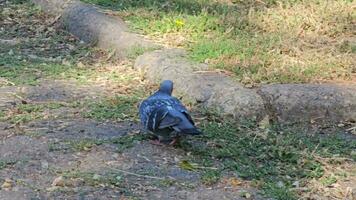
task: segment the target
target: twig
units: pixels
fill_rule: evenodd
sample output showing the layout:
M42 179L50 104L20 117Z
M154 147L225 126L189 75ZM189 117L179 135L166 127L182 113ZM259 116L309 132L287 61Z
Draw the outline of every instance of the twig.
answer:
M165 178L157 177L153 176L143 175L131 172L130 172L123 170L119 169L109 168L111 170L120 172L130 175L134 175L132 176L147 178L160 180L173 179L173 180L175 179L171 177Z
M311 154L313 157L315 153L320 144L319 142L312 152Z
M0 78L0 83L2 83L2 82L6 84L7 85L9 85L14 86L15 84L14 83L9 81L10 80Z
M205 169L218 170L218 168L214 167L206 167L198 166L194 168L201 169Z
M48 26L51 26L57 22L62 16L62 14L61 14L57 16L56 16L53 21L50 22Z
M356 129L356 125L355 127L352 127L345 130L347 131L351 131Z
M10 40L0 39L0 44L13 46L18 44L21 43L17 40Z

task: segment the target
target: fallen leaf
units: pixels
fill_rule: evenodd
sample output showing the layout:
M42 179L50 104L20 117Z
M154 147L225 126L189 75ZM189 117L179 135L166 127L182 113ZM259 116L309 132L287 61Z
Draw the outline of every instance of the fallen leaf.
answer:
M230 178L229 181L230 185L234 187L236 187L242 184L243 183L236 178Z
M195 165L191 163L190 163L186 160L184 160L180 162L179 165L180 168L191 171L195 170L197 167L195 163Z
M4 183L1 185L1 189L6 190L6 191L11 190L12 186L12 180L8 179L5 179Z
M52 186L64 187L63 186L65 185L64 178L62 176L58 176L60 177L55 178L53 182L52 181Z

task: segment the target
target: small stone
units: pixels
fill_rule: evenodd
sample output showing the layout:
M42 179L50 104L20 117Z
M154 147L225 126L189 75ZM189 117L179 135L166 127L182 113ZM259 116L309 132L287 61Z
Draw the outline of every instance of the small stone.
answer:
M11 184L13 183L12 180L8 179L5 179L4 183L1 185L1 189L2 189L6 191L12 190L11 189L13 185Z
M122 179L122 177L121 176L117 176L114 178L118 181L121 181Z
M40 58L36 55L31 54L27 56L30 58L33 59L37 59Z
M102 177L100 175L96 174L94 174L93 177L94 180L98 180Z
M245 198L250 199L251 198L251 194L249 193L245 193Z
M82 62L78 62L80 63L77 63L77 67L79 68L83 68L81 69L85 68L85 66Z
M44 161L41 161L41 168L46 170L47 169L49 168L49 164L46 160L42 160Z
M178 157L174 157L174 161L177 162L181 161L180 160Z
M53 187L46 188L46 191L51 192L55 191L57 188L56 186L51 186Z
M284 187L284 183L282 181L278 181L276 185L280 188L283 188Z
M240 195L242 196L240 197L243 197L247 199L250 199L252 195L249 193L245 191L242 191Z
M55 178L53 182L52 181L52 186L64 187L63 186L65 185L64 178L62 176L58 176L60 177Z
M65 59L63 59L62 62L63 65L70 66L71 63L67 60Z
M117 159L118 157L119 159L119 154L118 153L114 153L112 156L112 157Z
M345 126L345 124L340 123L336 126L340 127L340 128Z
M294 181L296 182L293 182L292 186L293 184L293 186L298 188L300 184L299 181Z
M73 179L71 182L72 187L80 187L84 185L85 183L84 179L80 178L76 178L78 179Z
M264 119L260 121L259 124L258 124L261 129L265 129L269 127L269 120L270 120L268 115L267 115L263 118Z

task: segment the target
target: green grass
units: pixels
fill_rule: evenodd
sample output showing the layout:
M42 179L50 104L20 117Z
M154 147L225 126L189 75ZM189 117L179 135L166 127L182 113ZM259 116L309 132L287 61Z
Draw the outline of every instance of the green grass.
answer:
M208 185L212 185L219 181L221 177L221 172L218 170L211 169L207 169L205 170L204 170L202 175L201 176L201 180L203 184Z
M103 141L99 140L91 139L82 139L84 140L74 141L69 142L70 145L73 150L78 151L88 151L95 146L103 144Z
M0 120L2 120L5 116L6 115L5 111L1 110L0 111Z
M0 32L0 38L10 40L19 39L18 43L14 45L7 45L5 44L0 46L0 78L5 79L9 85L37 85L43 78L66 79L74 79L81 83L86 82L92 78L97 78L97 69L102 66L92 66L104 61L109 64L115 59L107 59L109 53L98 49L88 47L64 31L57 29L52 25L47 25L48 17L37 8L27 1L22 4L15 5L9 3L5 5L4 11L0 13L0 18L13 20L8 20L4 24L5 31ZM43 23L33 23L36 21L43 21Z
M86 81L94 73L94 69L90 68L84 69L77 67L73 62L67 65L62 64L57 62L46 62L46 63L35 61L26 61L16 60L16 58L7 56L0 58L0 77L7 79L10 82L16 85L36 85L40 82L41 78L52 78L61 79L59 78L74 79L80 81Z
M0 159L0 170L1 170L9 166L16 164L17 161L12 159Z
M137 95L141 95L139 94L131 94L130 96L122 95L117 95L113 97L110 97L99 102L88 102L88 108L90 109L87 113L83 113L84 117L92 118L98 120L116 120L120 121L125 120L133 120L137 118L137 106L141 98Z
M347 40L337 44L332 41L344 38L349 32L348 1L329 2L331 7L320 13L325 4L320 1L264 1L266 5L258 4L254 1L235 1L240 10L233 6L201 0L158 1L149 0L128 1L101 0L93 2L102 5L119 9L119 14L129 21L134 30L155 37L166 36L168 43L175 46L182 46L188 49L193 60L208 63L213 67L232 71L242 83L279 82L303 82L321 78L333 79L349 77L355 45ZM268 196L277 199L297 199L300 194L295 192L293 184L298 180L300 187L306 187L311 180L318 180L325 188L350 175L346 171L342 173L333 173L328 165L335 167L342 166L346 162L342 158L355 161L356 140L347 140L337 133L330 136L305 134L301 131L284 127L258 128L254 122L237 124L206 113L208 120L200 124L206 134L182 142L180 148L192 153L187 155L187 164L179 166L184 169L193 170L200 174L202 183L213 186L227 172L236 174L239 178L251 181ZM18 12L14 9L6 10L0 14L3 19L16 16L28 22L20 25L16 23L4 28L9 31L1 32L0 38L7 38L31 36L28 40L14 47L0 46L0 77L16 85L37 85L43 78L58 79L73 79L80 83L95 81L117 87L112 89L116 96L101 99L97 102L89 101L75 102L69 106L84 108L83 116L101 121L110 120L137 120L137 103L148 94L141 84L139 77L129 66L107 68L102 66L103 60L96 62L99 58L104 58L104 62L111 64L110 53L97 50L92 50L80 45L76 41L60 32L52 31L37 31L41 27L31 24L35 16L38 21L43 15L34 7L27 12L20 6ZM108 140L85 139L47 144L50 151L62 150L87 151L98 145L106 143L116 144L119 153L134 146L137 141L144 140L146 136L138 135L128 135ZM12 123L24 123L42 118L44 110L60 108L64 105L55 103L41 104L29 104L19 105L11 111L0 111L0 120L8 120ZM122 182L121 174L111 173L98 175L94 173L69 172L62 175L67 179L83 179L86 185L102 185L119 187ZM132 58L144 53L147 49L133 48L130 54ZM0 160L0 169L13 165L12 161ZM172 185L171 180L160 184L168 186ZM304 35L296 37L301 29ZM302 22L309 22L300 29ZM39 133L29 133L37 137ZM248 7L249 15L245 14ZM322 17L325 22L319 21Z
M65 172L61 175L66 179L82 179L85 185L92 186L102 186L121 187L123 183L123 179L121 174L117 173L106 173L102 175L92 172L91 172L69 171L71 172Z
M323 177L326 171L325 164L319 161L319 157L323 158L334 159L344 157L355 160L352 152L356 147L356 140L350 141L335 133L333 136L326 137L322 135L309 135L287 127L273 127L269 129L260 129L253 124L255 123L239 125L225 121L223 122L219 121L205 122L202 126L205 135L181 143L181 148L192 153L191 161L207 167L213 167L214 160L220 161L223 165L216 170L210 170L203 172L202 181L208 185L217 181L220 173L226 170L235 172L238 177L257 182L260 188L264 191L265 195L278 199L297 199L297 194L292 191L294 181L299 181L303 187L309 180L322 178L321 180L325 185L329 185L335 182L335 177L329 178Z
M145 140L143 139L147 139L147 137L148 136L139 134L140 135L128 135L120 137L110 140L111 143L117 144L117 151L121 153L122 152L126 149L133 147L135 142Z
M71 150L76 152L81 151L90 151L93 147L101 145L107 142L107 141L99 139L83 138L85 139L75 140L71 140L62 142L64 143L57 142L53 142L48 144L49 151L50 151Z
M65 105L61 104L63 103L50 102L49 103L33 104L20 104L14 108L10 110L6 111L2 111L0 115L0 120L3 121L7 121L13 124L18 124L25 123L39 119L43 118L44 116L44 111L46 110L50 110L57 109Z
M133 147L136 142L141 141L147 139L147 135L137 134L133 134L135 135L126 135L113 138L109 139L97 139L87 138L76 140L70 140L62 142L53 142L48 144L49 151L71 150L72 151L76 152L83 151L89 151L96 146L99 146L105 144L115 144L117 147L117 152L121 153L126 149Z
M141 46L135 46L131 47L131 48L127 50L126 54L127 58L134 60L134 59L143 54L147 52L148 52L160 49L159 47L151 47L147 48L146 46L146 48Z
M182 46L189 50L192 60L209 63L211 67L232 71L243 84L253 84L277 82L282 83L299 82L308 82L318 80L350 79L355 72L354 51L356 45L351 38L352 32L352 21L355 17L351 8L352 1L339 0L331 2L320 0L305 1L297 0L278 0L256 1L252 0L242 1L185 0L173 1L161 0L157 1L153 0L138 1L128 0L121 1L113 0L85 0L85 2L93 3L107 8L117 10L119 15L125 19L133 31L141 33L163 42L171 46ZM338 44L335 40L344 42Z

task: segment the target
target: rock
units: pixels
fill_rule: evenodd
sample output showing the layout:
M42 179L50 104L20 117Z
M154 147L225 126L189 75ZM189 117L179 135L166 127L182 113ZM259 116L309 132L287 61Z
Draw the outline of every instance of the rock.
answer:
M65 182L64 177L60 176L56 178L55 178L51 185L51 186L56 187L64 187L65 186Z
M285 187L285 185L282 181L278 181L276 185L277 187L281 188Z
M47 170L49 168L49 164L46 160L42 160L44 161L41 161L41 167L43 170Z
M60 21L64 28L84 42L89 43L93 43L102 48L114 50L120 56L125 56L126 52L135 47L156 47L157 45L145 40L137 35L129 32L124 22L118 17L110 16L103 13L93 6L81 2L76 0L67 1L57 0L32 0L35 4L39 6L46 12L50 14L54 14L60 16Z
M101 178L101 176L97 174L94 174L92 178L94 179L92 180L100 180Z
M197 64L190 61L189 60L185 51L180 49L167 49L163 50L159 50L147 53L137 58L135 64L135 68L139 69L145 72L146 77L151 81L157 83L164 79L171 79L174 83L175 92L181 93L197 102L209 107L218 109L222 113L234 116L237 119L249 118L250 119L259 119L263 118L265 114L263 100L257 93L255 90L247 89L224 74L206 71L209 67L204 64Z
M356 121L356 85L342 85L320 84L275 84L273 85L267 85L260 88L259 94L264 98L266 106L269 108L269 113L274 119L276 121L283 123L303 122L308 123L325 123L329 122L336 123L342 121Z
M11 189L13 186L13 181L10 179L5 179L5 180L1 186L1 189L7 191L11 190Z

